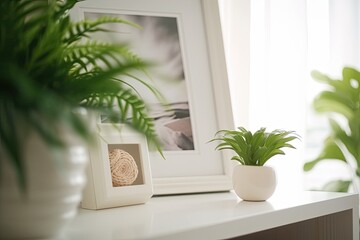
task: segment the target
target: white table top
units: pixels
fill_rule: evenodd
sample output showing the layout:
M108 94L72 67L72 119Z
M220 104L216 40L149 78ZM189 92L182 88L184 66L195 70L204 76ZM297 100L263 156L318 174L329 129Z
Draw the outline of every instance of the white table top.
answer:
M262 202L245 202L238 198L235 193L231 192L152 197L146 204L93 211L81 209L79 213L67 231L65 239L109 240L130 239L223 239L247 234L300 221L354 208L354 212L358 212L358 194L318 192L276 193L268 201ZM357 221L359 216L355 216L353 221ZM353 230L358 232L358 228Z

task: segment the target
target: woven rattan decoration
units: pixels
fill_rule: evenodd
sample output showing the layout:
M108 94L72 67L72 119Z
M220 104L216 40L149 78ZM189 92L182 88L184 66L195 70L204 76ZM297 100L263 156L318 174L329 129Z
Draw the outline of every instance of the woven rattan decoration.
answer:
M133 157L127 152L123 150L119 149L114 149L109 152L110 167L112 176L112 182L114 187L123 186L125 186L133 184L136 179L138 175L138 167Z

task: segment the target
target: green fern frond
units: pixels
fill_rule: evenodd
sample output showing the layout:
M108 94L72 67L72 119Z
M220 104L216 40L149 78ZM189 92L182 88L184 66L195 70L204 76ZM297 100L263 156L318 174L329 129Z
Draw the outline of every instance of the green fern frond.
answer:
M113 120L117 119L145 134L150 142L154 143L161 154L153 121L148 117L146 106L141 97L132 86L133 81L142 84L149 93L160 96L155 88L147 80L140 76L147 76L146 69L152 65L144 61L131 51L127 45L123 43L115 44L99 41L90 40L91 34L101 31L108 32L107 24L125 24L133 27L140 28L136 24L117 18L105 17L89 21L72 22L67 13L79 0L56 0L52 1L36 0L7 0L0 3L0 142L9 156L18 174L20 183L25 187L25 180L22 158L23 136L19 136L18 126L12 126L17 121L22 121L24 127L35 131L47 142L50 147L60 147L64 144L60 140L55 126L60 123L68 126L86 141L91 141L93 136L86 127L86 123L74 113L74 109L81 107L111 116Z
M56 0L52 3L51 7L55 8L54 19L64 18L68 17L67 13L79 2L83 0L65 0L67 1L61 0Z
M141 28L140 26L134 23L125 20L120 18L114 17L105 16L99 18L94 21L92 21L86 20L77 22L71 25L68 31L68 33L63 40L65 44L70 44L84 38L89 38L91 33L100 32L108 32L111 31L107 29L102 27L103 25L111 23L112 24L116 23L125 24L129 25L136 28Z
M90 69L101 66L101 68L110 69L114 68L119 69L123 68L123 72L119 72L119 74L129 75L131 72L129 68L130 67L134 70L142 71L151 65L138 57L128 50L128 46L124 44L117 44L101 43L97 41L92 40L88 41L89 42L69 46L64 54L64 59L68 64L71 69L71 72L76 75L81 73L90 71Z

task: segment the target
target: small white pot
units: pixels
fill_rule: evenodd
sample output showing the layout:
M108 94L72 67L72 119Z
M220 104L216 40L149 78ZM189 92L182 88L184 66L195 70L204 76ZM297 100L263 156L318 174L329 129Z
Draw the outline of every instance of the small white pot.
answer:
M240 198L246 201L264 201L271 197L275 190L277 182L276 178L276 174L273 168L268 166L258 166L236 165L233 171L233 186L236 193Z

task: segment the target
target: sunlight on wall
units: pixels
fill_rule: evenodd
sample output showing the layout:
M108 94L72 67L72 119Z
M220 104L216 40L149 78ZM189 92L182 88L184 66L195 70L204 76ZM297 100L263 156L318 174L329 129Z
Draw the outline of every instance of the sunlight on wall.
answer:
M245 90L249 92L246 96L246 100L233 97L233 107L237 126L244 125L253 130L263 127L272 130L279 128L287 130L295 130L303 139L294 143L298 149L285 149L286 155L270 160L269 165L274 166L278 174L278 187L284 190L319 189L328 179L348 176L348 168L335 164L321 164L309 173L304 173L302 169L304 162L313 158L320 150L321 145L328 128L326 119L314 113L311 104L316 94L323 88L310 77L310 71L316 69L337 76L341 74L341 70L344 64L357 65L359 56L359 45L359 20L357 16L359 5L355 0L334 1L324 0L273 0L241 1L223 0L223 9L225 44L229 68L230 84L236 87L232 91L232 95L239 95ZM250 107L246 108L240 107L245 102ZM251 64L241 64L247 61Z
M285 1L277 0L265 1L252 1L251 10L251 29L250 42L251 56L250 61L251 65L250 76L250 128L257 129L263 126L271 130L278 128L288 130L294 130L303 137L305 132L304 126L305 106L304 98L306 90L306 57L307 47L305 13L306 15L306 6L303 1ZM294 142L297 150L285 149L286 156L277 156L268 163L276 168L278 176L278 187L285 190L302 189L302 177L303 141Z

